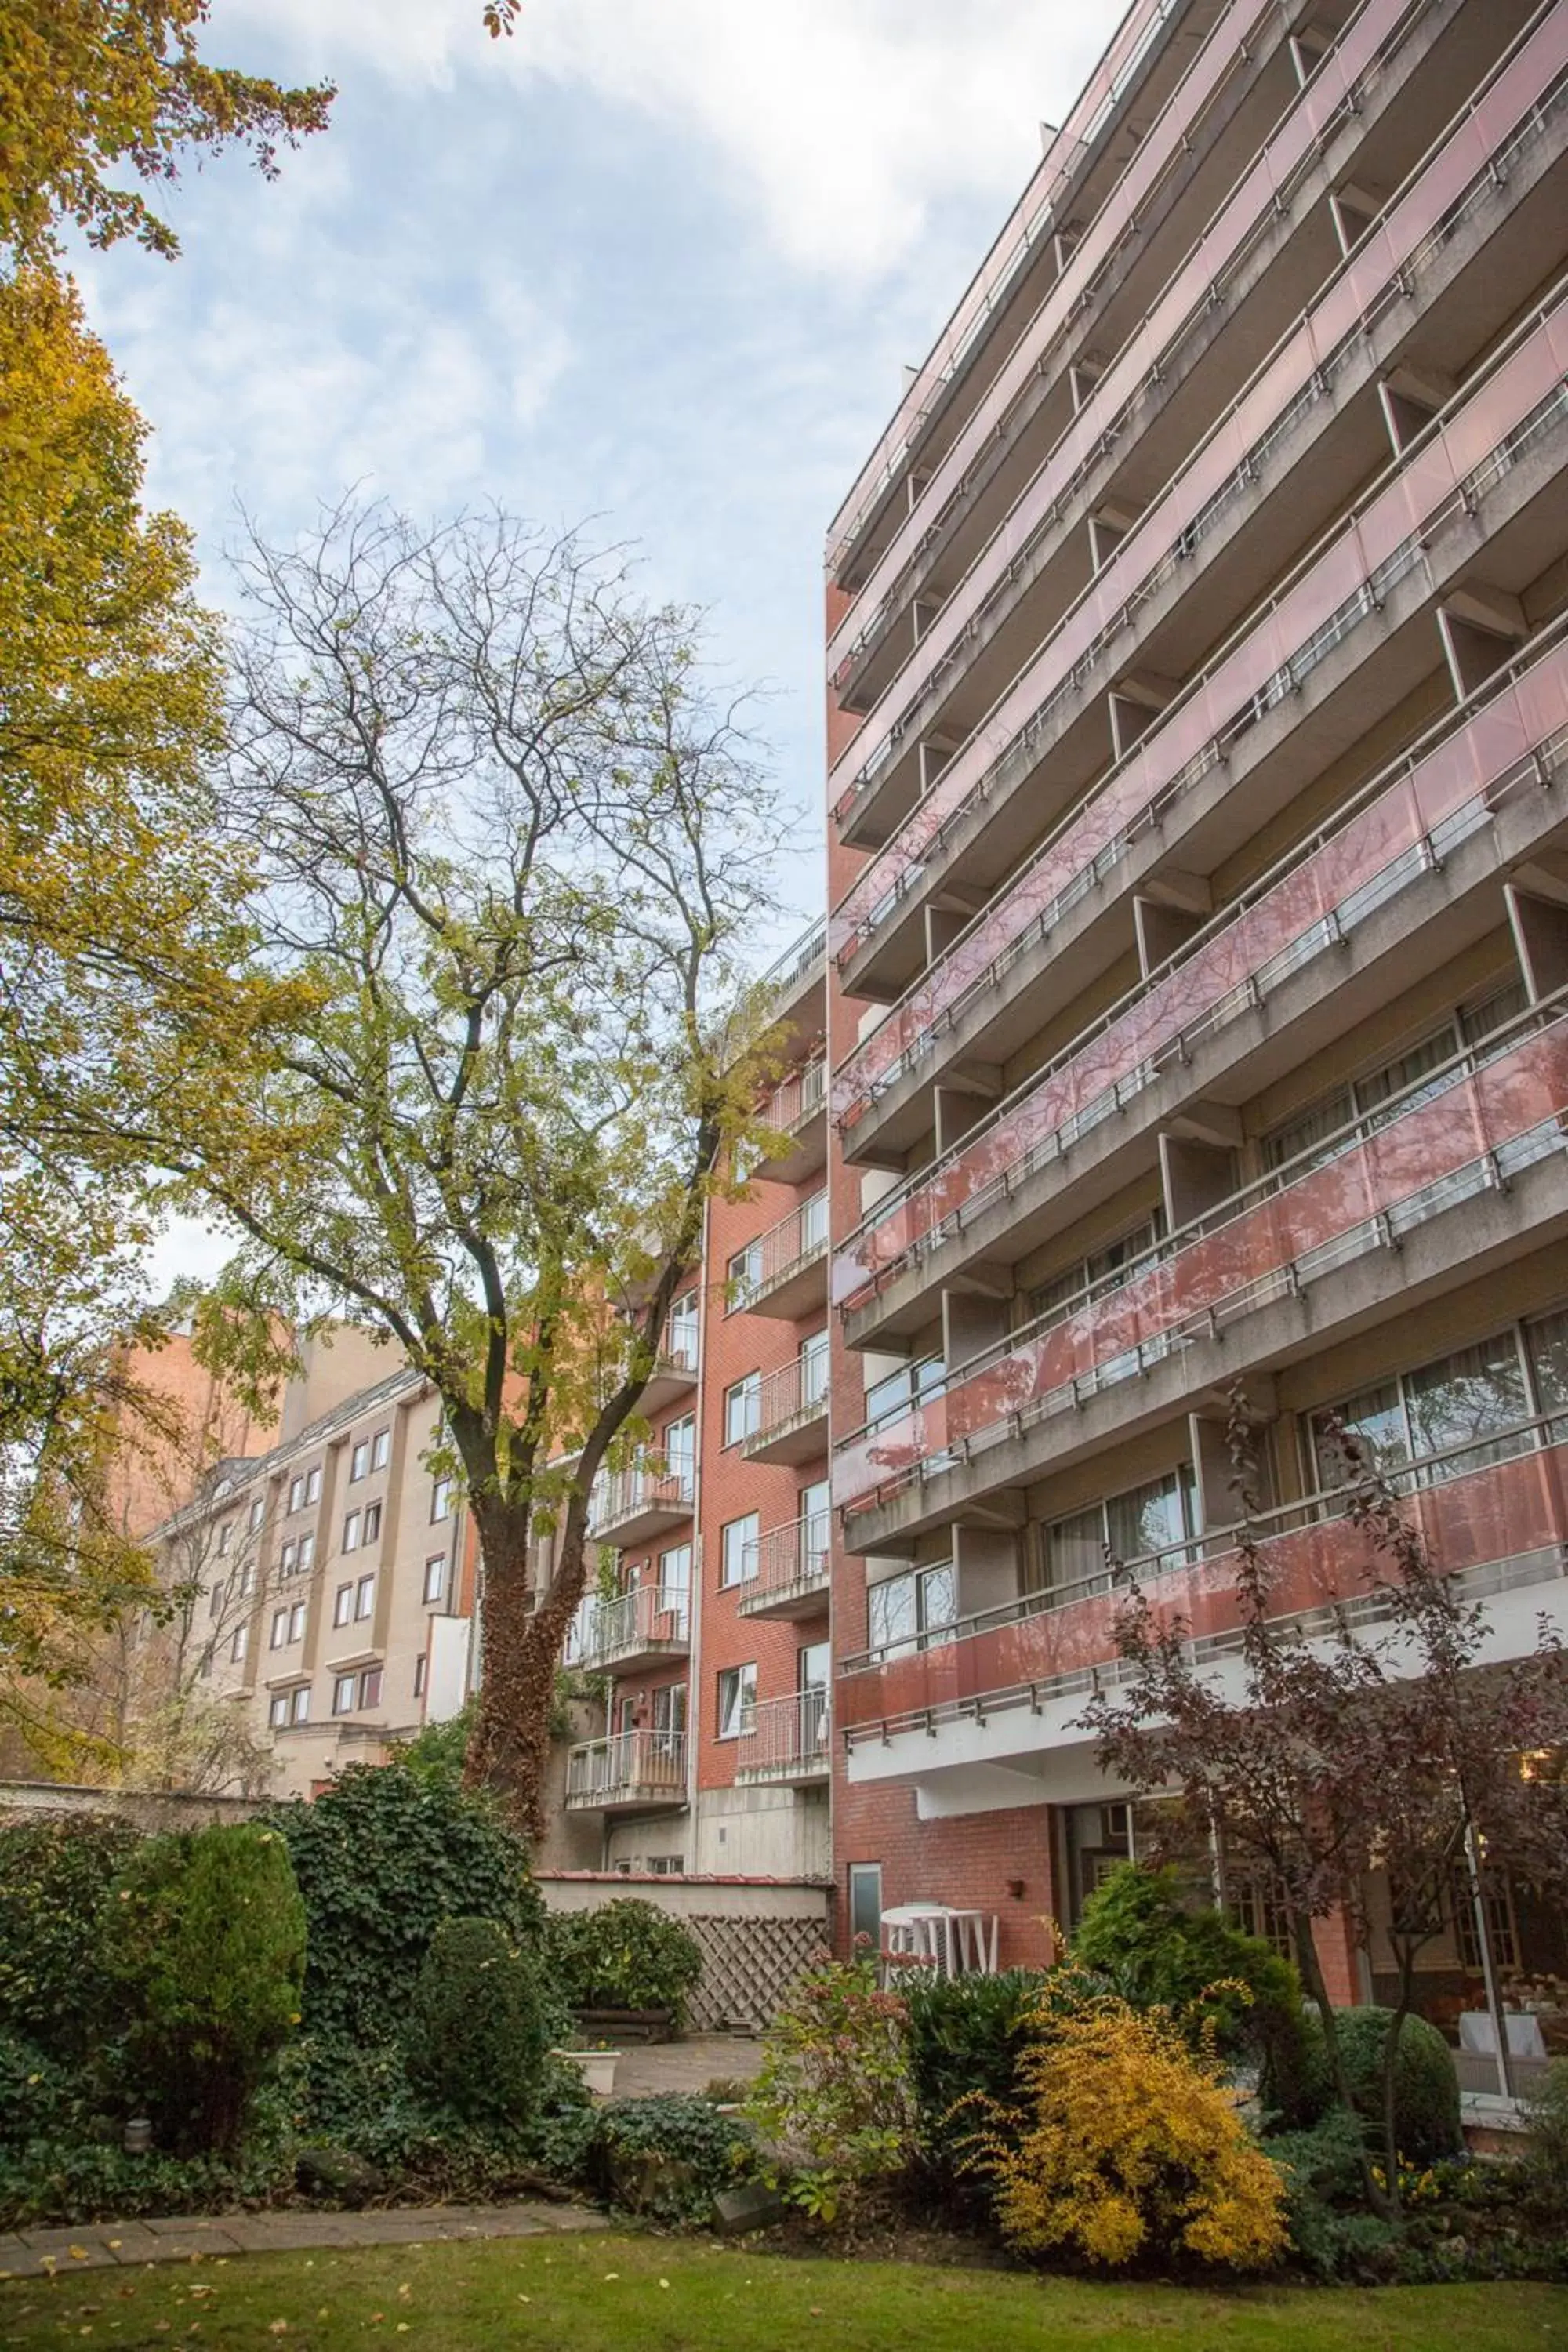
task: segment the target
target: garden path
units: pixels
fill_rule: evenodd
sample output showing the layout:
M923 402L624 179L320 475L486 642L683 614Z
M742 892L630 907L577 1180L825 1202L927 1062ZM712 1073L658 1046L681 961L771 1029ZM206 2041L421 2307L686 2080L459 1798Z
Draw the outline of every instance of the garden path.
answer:
M531 2201L492 2206L448 2206L349 2212L278 2211L226 2215L219 2219L170 2218L0 2234L0 2279L161 2263L194 2263L242 2253L368 2247L571 2232L608 2227L606 2216L578 2204Z
M733 2034L698 2034L664 2043L626 2044L616 2066L614 2095L639 2097L656 2094L700 2095L712 2080L752 2080L763 2063L763 2045L759 2037Z

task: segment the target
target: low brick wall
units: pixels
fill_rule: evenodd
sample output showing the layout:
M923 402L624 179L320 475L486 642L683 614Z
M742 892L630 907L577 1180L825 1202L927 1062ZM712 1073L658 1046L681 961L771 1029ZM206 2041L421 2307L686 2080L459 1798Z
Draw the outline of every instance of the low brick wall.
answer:
M95 1789L65 1784L0 1781L0 1823L53 1816L92 1817L123 1822L145 1833L199 1828L217 1822L246 1820L263 1811L271 1800L221 1796L185 1791L139 1791Z
M821 1882L691 1875L682 1876L596 1873L540 1873L537 1884L548 1907L563 1911L584 1910L629 1895L647 1900L688 1927L703 1952L703 1970L689 2007L688 2026L698 2032L736 2028L760 2032L771 2022L782 1997L831 1939L831 1889Z

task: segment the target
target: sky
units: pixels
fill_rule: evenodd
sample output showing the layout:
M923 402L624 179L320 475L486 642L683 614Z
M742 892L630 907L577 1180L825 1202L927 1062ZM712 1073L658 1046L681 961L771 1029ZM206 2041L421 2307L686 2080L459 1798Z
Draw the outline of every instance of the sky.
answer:
M578 524L638 548L646 593L704 607L710 654L726 675L765 689L761 721L776 774L802 813L802 850L783 877L781 946L821 905L823 543L834 511L1040 155L1040 123L1060 121L1120 18L1120 0L525 0L516 38L491 42L474 0L216 0L205 52L213 61L339 87L330 131L289 155L272 185L236 157L191 173L163 205L183 241L173 265L126 247L79 263L90 310L153 431L148 491L195 527L210 598L226 600L223 559L243 506L269 538L287 538L354 483L429 520L490 499L549 526ZM199 1271L184 1236L166 1268Z

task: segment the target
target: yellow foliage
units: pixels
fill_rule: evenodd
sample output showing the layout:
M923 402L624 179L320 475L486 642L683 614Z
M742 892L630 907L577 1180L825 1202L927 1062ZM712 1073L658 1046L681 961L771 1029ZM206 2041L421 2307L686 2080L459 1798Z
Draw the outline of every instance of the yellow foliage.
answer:
M1143 2255L1189 2254L1217 2267L1244 2270L1266 2267L1281 2254L1287 2242L1283 2182L1278 2169L1249 2138L1213 2055L1194 2054L1166 2010L1138 2010L1118 1996L1093 1996L1064 2015L1053 2000L1030 2021L1036 2035L1020 2063L1019 2084L1027 2120L1020 2137L983 2136L973 2162L996 2180L998 2221L1008 2242L1023 2252L1068 2251L1110 2268Z

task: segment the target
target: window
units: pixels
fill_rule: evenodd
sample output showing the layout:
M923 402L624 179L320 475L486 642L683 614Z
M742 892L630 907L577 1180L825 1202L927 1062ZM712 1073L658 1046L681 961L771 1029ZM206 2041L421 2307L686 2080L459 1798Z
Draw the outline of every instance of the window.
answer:
M287 1511L291 1514L303 1507L305 1482L303 1476L300 1475L293 1478L290 1482L288 1492Z
M289 1612L286 1608L276 1611L272 1616L269 1639L269 1647L275 1650L285 1645L288 1639Z
M357 1683L355 1675L351 1674L339 1676L334 1680L331 1705L333 1716L340 1716L350 1712L354 1708Z
M1509 1458L1531 1444L1531 1437L1518 1427L1531 1417L1531 1402L1519 1333L1510 1331L1368 1388L1338 1407L1338 1417L1359 1444L1372 1468L1385 1475L1397 1474L1412 1461L1435 1454L1446 1456L1417 1474L1425 1486ZM1310 1433L1316 1483L1326 1489L1344 1485L1350 1474L1325 1412L1315 1415ZM1537 1327L1536 1371L1555 1357L1554 1317Z
M258 1496L253 1501L250 1507L248 1517L248 1529L254 1533L261 1527L265 1512L265 1496Z
M214 1648L210 1643L201 1653L198 1669L200 1676L205 1679L210 1677L214 1664Z
M236 1629L232 1637L230 1648L231 1662L243 1663L247 1654L248 1643L248 1625L242 1624Z
M341 1627L350 1622L353 1617L353 1587L352 1583L343 1583L337 1588L334 1599L333 1623L335 1627Z
M1486 1912L1488 1938L1493 1967L1507 1971L1518 1968L1518 1937L1510 1882L1494 1874L1482 1877L1481 1891ZM1462 1965L1472 1973L1480 1973L1482 1961L1474 1893L1466 1872L1456 1872L1452 1885L1451 1902L1455 1937Z
M752 1727L756 1698L756 1667L753 1662L737 1667L721 1670L717 1677L717 1737L721 1738L737 1738Z
M644 1867L648 1874L672 1876L684 1874L684 1857L681 1853L651 1855L646 1857Z
M925 1396L940 1389L946 1374L942 1357L932 1356L903 1367L868 1388L865 1402L866 1422L872 1428L900 1418Z
M313 1563L315 1538L313 1532L300 1536L298 1542L297 1562L299 1572L303 1573L310 1570Z
M220 1580L210 1588L209 1601L209 1613L211 1618L216 1619L222 1612L226 1592L226 1583Z
M737 1444L754 1433L759 1422L761 1379L760 1371L752 1371L726 1390L724 1397L724 1441L727 1445Z
M321 1485L321 1472L319 1465L310 1468L306 1475L304 1501L309 1505L319 1501Z
M758 1572L759 1513L752 1512L725 1525L721 1531L721 1587L728 1588L755 1578Z
M294 1574L298 1552L297 1541L291 1538L285 1541L281 1547L279 1558L279 1575L283 1580L290 1577Z
M803 1406L821 1402L826 1397L829 1384L829 1334L825 1328L803 1340L799 1352L801 1369L800 1382L800 1400Z
M257 1580L257 1570L254 1561L247 1561L241 1566L239 1580L239 1593L242 1598L249 1598L255 1593Z
M1138 1268L1139 1262L1156 1247L1166 1233L1163 1208L1157 1208L1112 1241L1065 1268L1030 1294L1026 1303L1026 1314L1030 1320L1080 1301L1090 1290L1119 1288Z
M423 1600L426 1604L439 1602L444 1597L447 1562L445 1554L429 1557L425 1563L423 1585Z
M798 1496L801 1536L800 1565L803 1574L810 1578L826 1574L831 1541L830 1483L823 1479L804 1488Z
M374 1574L360 1578L358 1582L355 1603L355 1618L361 1621L367 1619L374 1613L376 1579Z
M879 1948L882 1906L882 1870L879 1863L851 1864L848 1870L848 1910L852 1943L857 1944L864 1937L873 1954Z
M727 1266L727 1301L730 1311L742 1310L761 1285L763 1267L762 1244L760 1239L752 1241L729 1259Z
M681 1495L689 1495L694 1489L696 1452L696 1425L694 1416L686 1416L668 1424L664 1432L662 1448L670 1476L678 1480Z
M383 1506L379 1500L366 1506L363 1513L363 1541L367 1546L378 1539L382 1522Z
M699 1362L700 1302L697 1292L690 1290L675 1302L670 1309L666 1327L664 1352L670 1360L686 1370L695 1371Z
M420 1654L414 1662L413 1691L415 1697L423 1696L426 1691L428 1661L426 1655Z
M289 1723L289 1699L288 1693L278 1693L271 1697L268 1707L268 1723L271 1727L283 1727Z
M445 1475L436 1479L433 1485L430 1517L433 1524L444 1521L451 1515L452 1479Z
M923 1646L952 1625L956 1614L955 1585L951 1563L943 1563L889 1578L871 1585L868 1593L868 1635L871 1648L894 1650Z
M361 1514L357 1509L347 1514L344 1520L341 1549L343 1553L351 1552L359 1548L361 1532Z
M379 1665L363 1671L360 1677L359 1705L363 1709L380 1706L383 1685L383 1670Z
M289 1612L289 1639L292 1643L302 1639L305 1632L307 1612L307 1603L302 1601L292 1605Z
M659 1553L658 1586L660 1609L674 1612L683 1621L690 1591L692 1551L690 1544L680 1544Z
M305 1723L309 1719L310 1694L309 1685L300 1685L293 1690L290 1696L289 1717L291 1723L298 1725Z
M373 1472L384 1469L388 1463L390 1451L390 1429L384 1428L374 1433L371 1441L371 1458L370 1466Z
M688 1685L683 1682L658 1686L652 1695L652 1726L657 1752L671 1756L676 1752L675 1744L686 1732L688 1713Z
M224 1522L217 1533L216 1552L219 1557L226 1556L231 1548L235 1528L235 1522L231 1519Z
M1044 1553L1045 1586L1049 1591L1106 1591L1111 1586L1109 1561L1122 1563L1180 1544L1198 1532L1198 1502L1192 1465L1184 1465L1165 1476L1097 1503L1086 1510L1053 1523L1046 1528Z
M352 1451L349 1476L351 1484L362 1480L368 1474L370 1449L368 1439L356 1443Z

